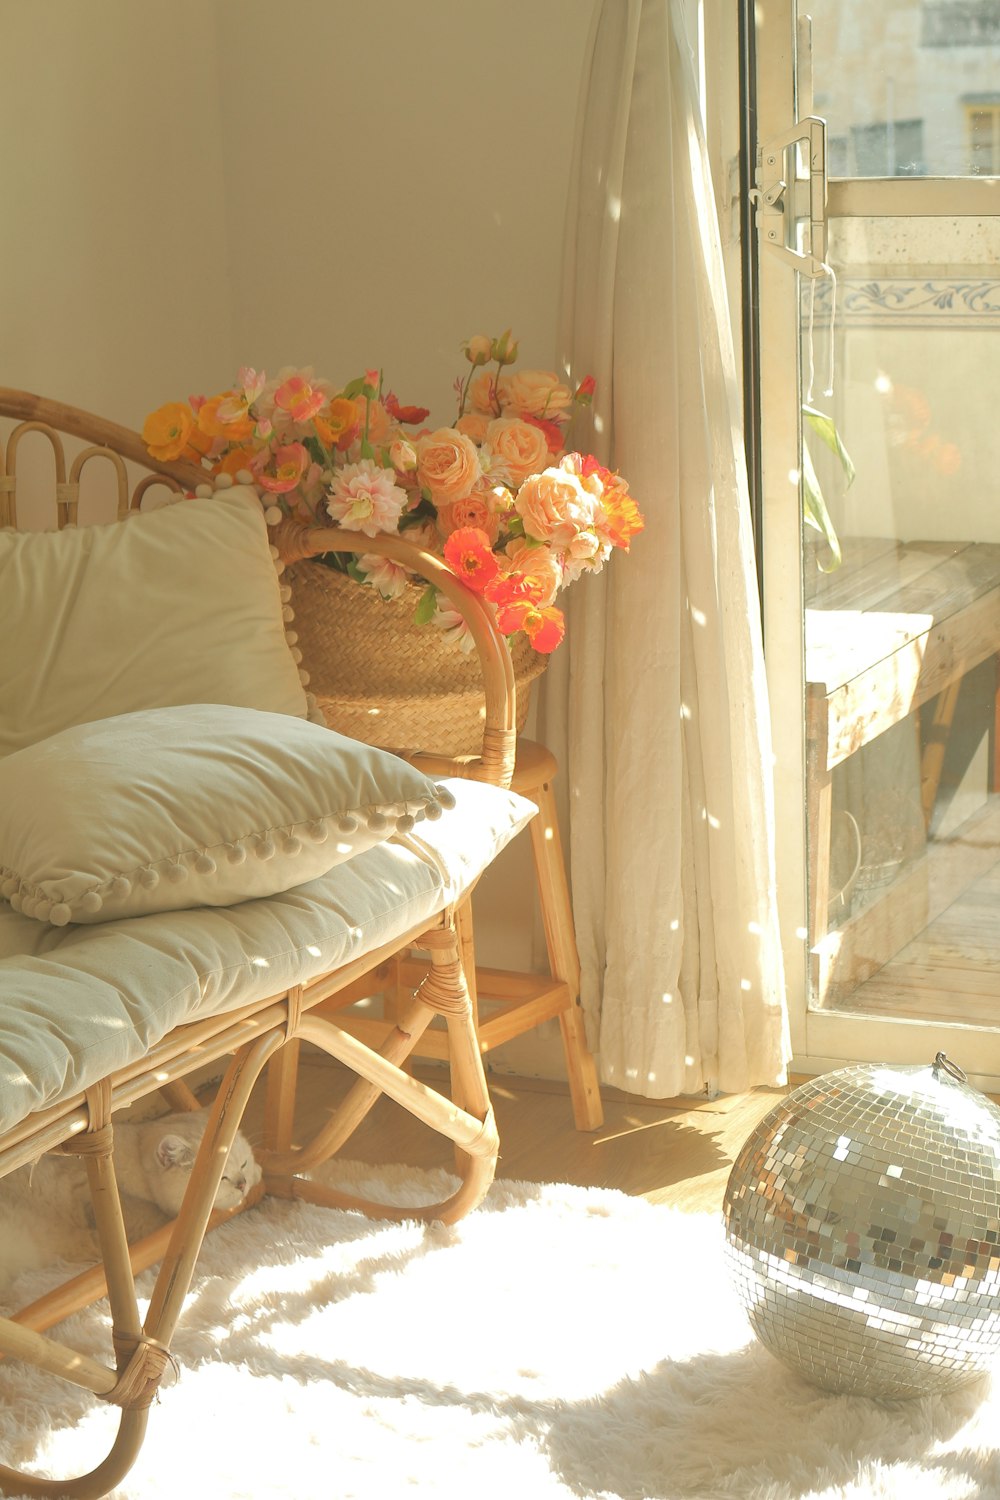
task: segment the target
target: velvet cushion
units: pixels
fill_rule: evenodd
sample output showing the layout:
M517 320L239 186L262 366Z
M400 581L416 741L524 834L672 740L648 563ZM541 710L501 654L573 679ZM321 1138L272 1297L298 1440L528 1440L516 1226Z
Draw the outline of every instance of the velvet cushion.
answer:
M70 728L0 761L0 894L21 914L54 924L91 923L203 905L222 906L279 893L313 879L365 849L442 812L452 795L396 756L292 716L210 703L136 712Z
M235 486L212 497L180 502L108 524L46 532L0 531L0 758L42 740L70 726L148 708L190 703L222 703L306 717L307 699L285 632L284 606L260 502L252 488Z

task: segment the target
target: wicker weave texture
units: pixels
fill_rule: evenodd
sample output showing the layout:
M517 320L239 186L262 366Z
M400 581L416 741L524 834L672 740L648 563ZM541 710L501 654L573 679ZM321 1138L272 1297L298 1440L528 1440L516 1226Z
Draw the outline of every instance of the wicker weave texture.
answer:
M342 734L403 754L422 752L454 757L480 754L485 712L481 670L476 655L465 655L436 627L412 623L422 586L409 584L400 599L390 600L319 562L301 562L288 569L286 579L291 585L294 626L310 685L328 725ZM529 707L530 684L545 668L546 661L520 633L509 642L517 690L516 726L522 731Z

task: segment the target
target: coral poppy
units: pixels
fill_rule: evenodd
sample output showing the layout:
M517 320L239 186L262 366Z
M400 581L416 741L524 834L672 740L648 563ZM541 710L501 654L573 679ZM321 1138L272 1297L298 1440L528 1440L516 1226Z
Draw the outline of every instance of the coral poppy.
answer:
M541 607L529 600L518 600L498 609L497 623L503 634L512 634L521 629L526 633L533 648L540 653L547 654L555 650L562 640L565 632L563 612L553 606Z
M291 443L278 448L274 453L275 469L274 474L262 473L258 474L258 482L271 493L286 494L297 487L309 462L307 450L301 443Z
M469 588L476 592L483 592L499 570L497 560L491 549L489 538L485 532L475 527L467 527L452 532L444 544L444 556L450 567Z

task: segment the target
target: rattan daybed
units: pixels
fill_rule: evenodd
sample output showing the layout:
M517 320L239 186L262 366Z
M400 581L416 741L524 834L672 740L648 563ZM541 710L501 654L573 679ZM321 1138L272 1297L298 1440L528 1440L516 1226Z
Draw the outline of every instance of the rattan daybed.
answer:
M0 1352L57 1374L122 1409L117 1438L105 1460L88 1474L64 1480L26 1475L0 1464L0 1491L19 1494L101 1496L118 1484L137 1456L229 1150L255 1080L268 1068L262 1191L381 1214L454 1220L480 1202L491 1180L499 1146L456 943L454 910L496 853L530 818L534 807L507 790L513 761L513 685L507 649L479 602L432 556L420 554L419 569L448 595L470 624L483 670L486 710L483 754L473 776L434 787L400 761L403 772L344 751L353 810L335 804L325 782L331 733L313 722L287 633L289 610L272 558L352 549L417 560L403 541L283 526L268 531L258 496L240 484L184 499L205 476L181 464L152 462L137 435L78 410L20 392L0 389L0 415L17 423L0 444L0 927L0 1176L50 1151L80 1152L86 1163L104 1264L0 1324ZM129 1250L114 1173L114 1115L158 1089L173 1108L197 1102L186 1078L219 1059L228 1059L188 1192L176 1223ZM462 1185L447 1201L404 1211L349 1199L301 1176L337 1151L383 1092L454 1144ZM287 740L289 756L301 754L327 800L307 805L297 759L274 795L291 799L251 831L193 833L186 852L136 851L131 815L136 796L178 802L180 822L229 812L211 777L278 775ZM413 946L427 951L431 968L378 1055L339 1027L329 1013L374 966ZM346 1063L359 1078L315 1141L293 1142L297 1048L304 1039ZM18 533L15 508L18 464L48 442L55 454L53 529ZM113 1350L102 1364L45 1334L59 1319L102 1294L106 1284L113 1320ZM444 1016L451 1043L450 1098L418 1081L402 1065L433 1017ZM80 486L105 469L118 497L101 525L77 526ZM116 872L88 865L89 850L66 851L88 831L120 861ZM161 1260L148 1315L140 1322L133 1273ZM243 724L267 734L268 754L244 753ZM155 484L167 485L177 503L149 508ZM85 443L68 467L61 433ZM200 804L193 785L209 778Z

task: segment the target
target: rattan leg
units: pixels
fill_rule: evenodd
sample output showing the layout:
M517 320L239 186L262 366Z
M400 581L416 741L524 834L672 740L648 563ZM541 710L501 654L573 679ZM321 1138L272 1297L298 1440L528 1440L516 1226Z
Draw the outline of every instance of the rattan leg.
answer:
M424 935L415 944L431 953L431 968L406 1012L379 1052L375 1053L333 1023L313 1014L302 1016L300 1035L348 1064L360 1077L326 1126L306 1149L264 1157L267 1190L326 1206L357 1209L375 1217L455 1221L481 1201L493 1178L498 1151L498 1140L454 927L450 926ZM447 1200L415 1208L403 1208L363 1200L295 1175L329 1158L342 1145L382 1092L458 1147L462 1184ZM461 1100L448 1098L404 1072L400 1064L411 1051L434 1013L443 1014L448 1028L454 1090Z
M552 975L565 981L570 990L571 1004L558 1017L563 1044L575 1123L578 1130L595 1130L602 1124L603 1114L595 1061L588 1045L580 1002L580 971L574 931L572 910L561 845L554 792L550 782L533 787L530 794L539 806L539 813L529 826L548 957Z

